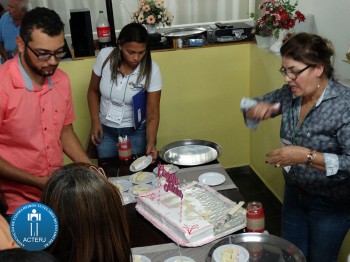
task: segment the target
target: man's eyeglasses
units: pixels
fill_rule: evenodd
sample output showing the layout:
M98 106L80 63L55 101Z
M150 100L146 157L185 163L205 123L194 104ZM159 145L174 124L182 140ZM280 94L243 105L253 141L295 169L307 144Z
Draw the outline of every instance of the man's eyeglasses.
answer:
M292 80L296 80L300 74L304 72L306 70L312 66L310 65L309 65L297 72L288 71L283 67L280 68L279 71L284 77L289 76L287 77L291 79Z
M27 47L28 47L36 57L40 60L49 60L53 55L56 59L60 59L64 57L66 53L65 51L49 52L42 53L38 53L31 48L27 43L26 46Z

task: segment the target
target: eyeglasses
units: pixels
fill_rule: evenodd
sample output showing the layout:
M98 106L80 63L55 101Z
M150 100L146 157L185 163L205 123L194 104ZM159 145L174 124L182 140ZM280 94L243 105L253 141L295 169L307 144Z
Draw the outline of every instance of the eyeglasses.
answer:
M66 53L65 51L49 52L42 53L38 53L31 48L28 44L26 44L26 48L27 46L32 52L39 60L43 60L44 61L49 60L53 55L56 59L60 59L64 57Z
M304 72L306 70L312 66L310 65L309 65L297 72L288 71L283 67L280 68L279 71L283 76L284 77L289 76L287 77L291 79L292 80L296 80L300 74Z

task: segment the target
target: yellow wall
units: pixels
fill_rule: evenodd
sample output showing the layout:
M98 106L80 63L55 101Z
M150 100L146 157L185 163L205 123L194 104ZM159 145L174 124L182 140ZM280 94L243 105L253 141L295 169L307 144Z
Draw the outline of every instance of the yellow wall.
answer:
M265 164L265 154L270 150L280 146L279 137L279 130L280 118L262 122L256 131L250 132L243 123L243 119L239 107L241 98L258 96L278 88L283 84L283 80L277 71L281 64L280 57L271 54L249 43L238 43L236 44L216 47L184 49L152 53L152 57L160 65L163 81L163 86L161 102L161 120L158 135L158 148L174 141L188 138L214 141L222 146L223 154L220 159L221 164L226 168L250 165L273 193L282 201L284 182L280 170ZM86 94L94 59L61 62L60 68L67 72L71 80L74 106L77 118L74 124L74 129L83 145L87 145L90 127L90 121L86 98ZM339 262L345 262L350 248L350 232L343 244L340 256Z
M152 57L160 66L163 82L163 87L161 101L161 118L158 136L158 149L169 143L186 138L209 140L220 144L224 151L219 161L226 167L249 165L249 133L244 125L239 108L239 103L242 96L248 96L250 83L250 43L234 45L206 48L200 48L184 49L175 51L159 52L152 53ZM77 119L74 124L74 128L84 146L88 138L90 121L86 98L86 94L94 59L86 59L72 62L68 61L60 63L60 68L67 72L70 78L73 91L73 97Z

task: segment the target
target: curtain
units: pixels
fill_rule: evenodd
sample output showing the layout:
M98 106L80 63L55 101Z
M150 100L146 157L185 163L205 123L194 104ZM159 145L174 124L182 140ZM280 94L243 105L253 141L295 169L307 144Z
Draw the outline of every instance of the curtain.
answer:
M250 11L254 10L255 0L170 0L165 0L165 5L174 15L173 25L213 22L218 22L244 19L248 19ZM39 6L46 7L55 10L60 16L65 25L65 30L66 34L70 34L69 22L71 9L77 9L88 8L90 12L93 30L96 31L95 26L98 16L100 10L104 11L104 14L107 16L105 0L29 0L32 8ZM138 0L111 0L113 6L114 24L116 30L120 30L125 25L131 22L130 14L136 10L138 5Z

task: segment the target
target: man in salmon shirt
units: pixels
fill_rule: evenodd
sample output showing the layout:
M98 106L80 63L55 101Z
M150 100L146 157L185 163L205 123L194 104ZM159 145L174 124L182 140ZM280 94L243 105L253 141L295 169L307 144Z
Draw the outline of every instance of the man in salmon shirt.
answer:
M23 19L20 31L20 35L16 38L19 54L0 67L0 191L3 191L8 208L6 217L8 221L17 208L25 203L39 201L41 190L50 176L55 170L63 165L63 152L71 159L76 162L91 163L73 129L72 124L75 118L73 108L70 83L67 75L57 68L60 60L64 55L64 25L57 13L46 8L35 8L27 13Z

